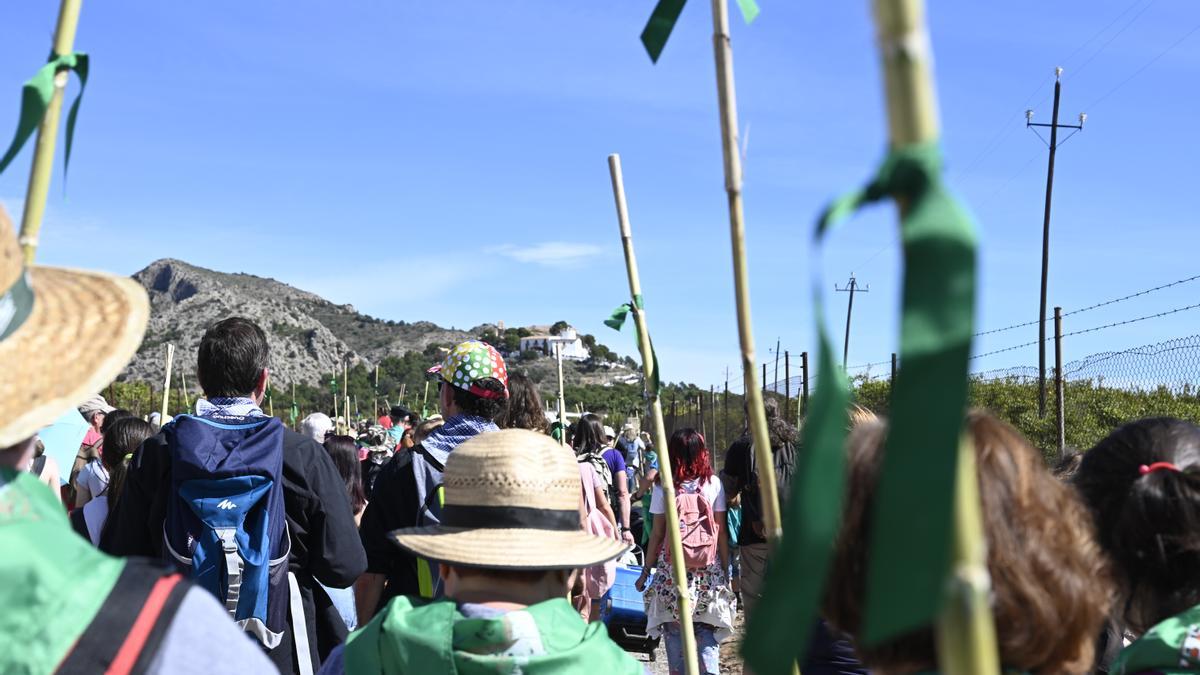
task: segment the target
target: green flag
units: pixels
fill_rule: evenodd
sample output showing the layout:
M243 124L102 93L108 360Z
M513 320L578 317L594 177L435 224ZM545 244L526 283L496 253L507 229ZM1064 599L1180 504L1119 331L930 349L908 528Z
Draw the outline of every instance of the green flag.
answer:
M66 55L51 54L48 62L42 67L23 85L21 111L16 131L8 149L0 160L0 174L4 171L42 121L54 92L54 77L59 70L75 71L80 80L80 90L71 106L66 124L64 159L64 177L70 160L77 114L89 73L89 62L87 54L74 52Z
M686 0L659 0L656 5L641 35L641 40L653 62L657 62L684 7ZM737 0L744 21L749 25L758 15L760 10L754 0Z
M635 296L633 303L625 303L614 309L610 317L602 322L607 326L619 332L622 328L628 316L634 309L635 302L638 310L644 309L644 300L641 294ZM649 340L651 352L651 372L650 381L647 387L647 392L657 394L661 392L661 383L659 373L659 363L651 340ZM640 348L640 327L639 330L639 350Z
M935 143L893 149L868 187L835 201L820 219L815 236L819 242L827 231L864 205L890 197L906 205L901 227L905 270L900 345L902 364L891 398L891 424L872 512L863 632L857 638L865 644L876 644L929 624L940 610L951 547L952 514L957 451L967 399L967 376L973 321L975 286L975 239L972 221L941 183L941 153ZM756 672L767 674L789 672L794 659L807 648L807 640L796 641L797 626L803 635L815 619L842 510L848 399L844 374L833 363L823 320L819 318L821 375L805 429L803 451L787 509L788 528L767 576L763 599L749 627L743 652Z

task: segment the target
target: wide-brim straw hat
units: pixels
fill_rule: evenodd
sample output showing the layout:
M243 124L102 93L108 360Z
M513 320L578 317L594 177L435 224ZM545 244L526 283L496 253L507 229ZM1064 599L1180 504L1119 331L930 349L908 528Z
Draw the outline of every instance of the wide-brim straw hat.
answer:
M543 570L584 568L613 559L630 548L623 542L582 531L578 510L582 487L579 468L573 453L544 435L518 428L478 434L449 453L443 477L444 502L439 525L397 530L391 534L395 542L415 555L448 564L476 568Z
M9 447L29 437L109 384L128 363L141 343L150 312L146 291L132 279L96 272L35 266L27 268L8 215L0 206L0 365L5 373L0 380L0 448Z

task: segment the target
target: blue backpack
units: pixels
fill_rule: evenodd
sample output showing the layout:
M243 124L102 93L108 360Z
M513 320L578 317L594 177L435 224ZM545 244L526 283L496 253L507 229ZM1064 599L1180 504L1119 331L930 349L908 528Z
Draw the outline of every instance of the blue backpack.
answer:
M288 560L290 540L286 521L282 480L284 426L277 418L228 416L198 417L182 415L163 428L171 457L170 495L163 532L166 557L186 575L221 601L241 628L252 635L267 649L280 645L287 625L289 602Z

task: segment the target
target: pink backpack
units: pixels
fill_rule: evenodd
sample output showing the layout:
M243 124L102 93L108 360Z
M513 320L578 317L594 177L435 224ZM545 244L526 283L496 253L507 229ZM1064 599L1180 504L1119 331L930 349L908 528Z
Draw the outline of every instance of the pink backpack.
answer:
M586 520L587 530L590 534L615 539L616 535L613 525L596 506L594 486L595 469L589 463L579 463L583 487L583 493L587 516ZM593 599L599 599L613 586L616 576L616 560L611 560L593 566L584 570L584 587L586 595Z
M690 490L684 491L677 488L676 505L679 517L680 532L684 562L687 569L702 569L713 563L716 559L719 527L711 504L697 486L695 491ZM670 561L669 549L666 560Z

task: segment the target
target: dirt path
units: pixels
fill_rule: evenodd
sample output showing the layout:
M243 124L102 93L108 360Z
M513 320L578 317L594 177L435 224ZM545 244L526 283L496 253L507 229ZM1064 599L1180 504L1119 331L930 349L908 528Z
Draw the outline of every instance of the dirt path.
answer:
M734 624L734 637L721 645L720 667L722 675L740 675L742 668L742 661L738 651L744 628L744 615L738 611ZM647 654L634 653L633 656L644 664L649 675L669 675L667 660L663 644L660 642L655 655L655 660L651 660Z

